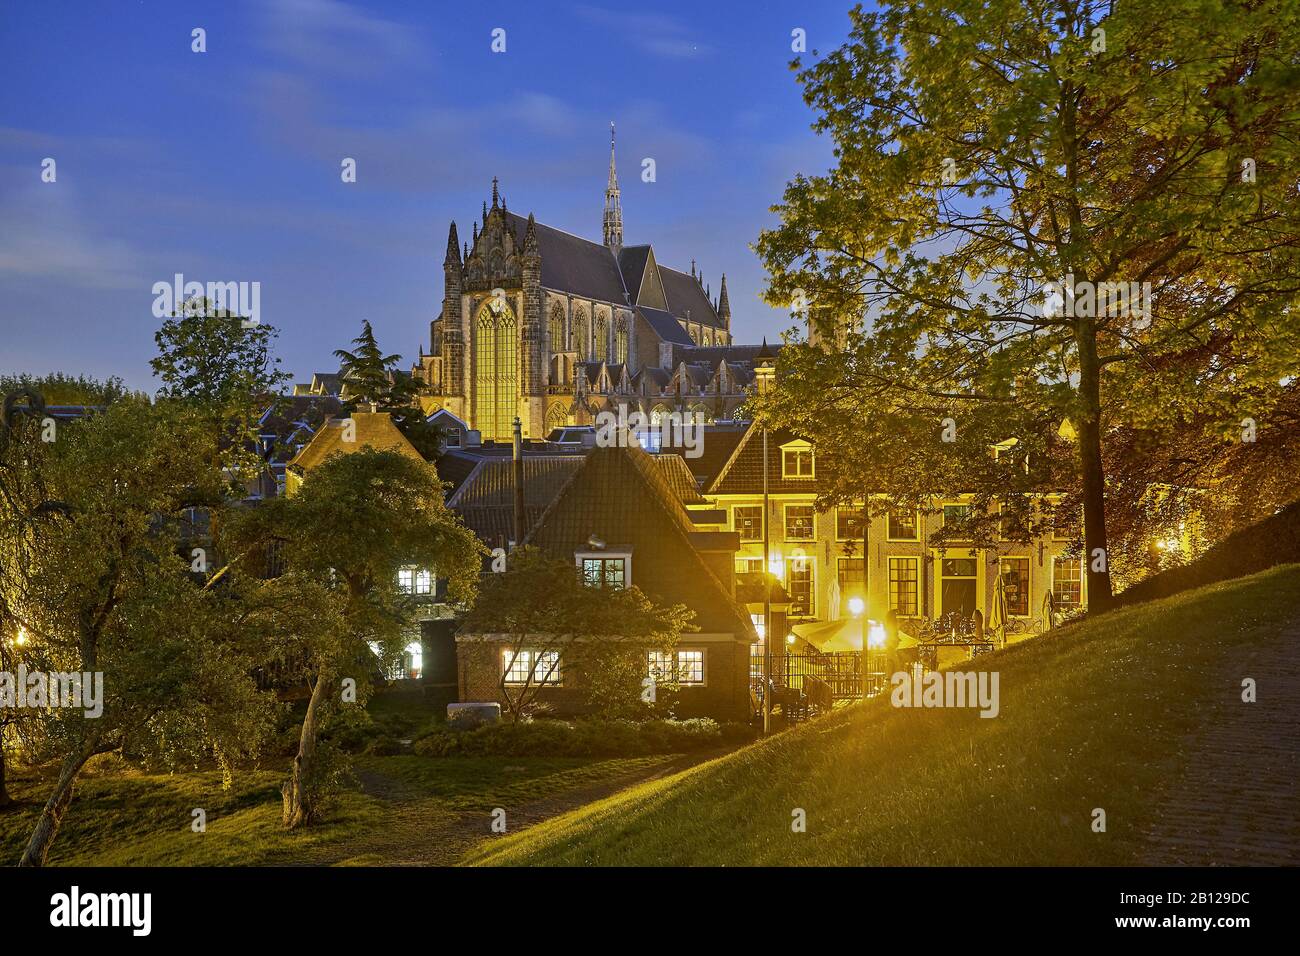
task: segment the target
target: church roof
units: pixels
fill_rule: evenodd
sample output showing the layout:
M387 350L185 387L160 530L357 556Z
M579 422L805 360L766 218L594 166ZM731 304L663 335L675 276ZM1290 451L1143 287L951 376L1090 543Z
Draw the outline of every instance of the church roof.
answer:
M692 345L693 341L674 316L668 312L642 306L638 306L637 310L658 336L663 340L674 344L688 346Z
M668 303L669 311L690 321L710 325L719 325L718 317L698 280L688 275L660 265L659 272Z
M629 294L634 298L641 287L646 267L650 257L650 245L630 246L622 248L619 255L619 264Z
M609 302L622 303L627 301L622 277L612 252L605 246L537 222L535 228L541 260L541 285L545 287ZM528 219L513 213L506 213L522 247Z

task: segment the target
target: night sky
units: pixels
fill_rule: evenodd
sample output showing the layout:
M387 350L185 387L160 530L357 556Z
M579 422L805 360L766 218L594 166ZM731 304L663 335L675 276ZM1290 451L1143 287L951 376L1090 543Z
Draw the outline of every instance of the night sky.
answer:
M777 336L789 319L758 301L764 274L750 247L793 174L823 172L832 162L829 143L810 130L812 115L789 68L792 29L806 29L809 50L837 47L849 30L845 4L713 4L677 2L628 7L541 3L344 3L337 0L272 0L262 3L0 2L0 372L120 374L130 386L152 391L153 284L181 272L187 280L261 282L261 319L280 329L278 352L297 379L338 368L333 355L370 319L385 350L413 357L440 305L447 223L454 218L466 238L496 175L510 209L599 242L610 120L617 123L626 244L652 242L661 263L686 270L696 258L716 296L720 274L727 272L737 342ZM357 183L341 182L342 158L357 160ZM205 28L207 53L191 52L193 28ZM657 182L640 179L645 156L656 160ZM56 159L56 183L40 179L45 157ZM506 53L490 50L495 28L506 30Z

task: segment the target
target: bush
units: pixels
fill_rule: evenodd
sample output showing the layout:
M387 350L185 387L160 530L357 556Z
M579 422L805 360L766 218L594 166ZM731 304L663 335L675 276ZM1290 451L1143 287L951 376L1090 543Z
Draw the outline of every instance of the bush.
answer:
M404 749L402 745L396 738L386 735L382 735L372 740L366 748L365 753L374 756L392 756L402 753Z
M418 755L432 757L461 756L533 756L618 757L689 752L723 744L723 729L712 719L634 721L630 720L583 720L571 722L553 719L541 719L517 723L496 723L466 731L442 730L426 734L414 743L413 750ZM731 740L752 739L752 734L745 728L744 738L731 731ZM732 728L744 725L726 725Z
M1114 606L1121 607L1170 596L1193 588L1253 574L1279 564L1300 562L1300 502L1296 502L1258 523L1230 535L1195 561L1161 572L1134 585L1118 595Z

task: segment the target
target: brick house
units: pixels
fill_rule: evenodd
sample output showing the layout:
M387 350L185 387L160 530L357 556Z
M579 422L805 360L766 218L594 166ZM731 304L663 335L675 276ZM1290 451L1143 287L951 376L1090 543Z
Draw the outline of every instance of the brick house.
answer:
M746 720L753 714L750 690L750 652L758 638L749 608L737 598L735 555L740 542L735 532L714 530L720 516L699 493L681 458L669 455L652 457L638 447L592 449L527 534L524 543L569 562L609 586L638 586L657 604L684 604L695 612L695 631L681 635L671 661L647 659L647 674L653 666L674 668L680 689L677 716L710 716L720 720ZM456 637L460 700L497 700L510 660L504 635L460 633ZM554 685L541 688L539 698L560 713L582 712L584 695L571 676L560 674ZM535 663L526 658L515 663L521 680Z

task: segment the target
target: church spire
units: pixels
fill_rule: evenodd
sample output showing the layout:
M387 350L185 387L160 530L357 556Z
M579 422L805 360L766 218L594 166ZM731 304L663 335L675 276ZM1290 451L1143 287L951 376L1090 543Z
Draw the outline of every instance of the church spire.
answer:
M723 273L721 281L720 293L718 300L717 310L719 317L723 323L724 327L729 327L731 316L731 310L729 302L725 273Z
M444 265L458 267L461 265L460 246L457 233L456 225L453 219L450 225L447 248Z
M609 169L604 208L604 244L617 255L623 243L623 228L619 189L615 164L615 134L614 123L611 121L611 132Z

